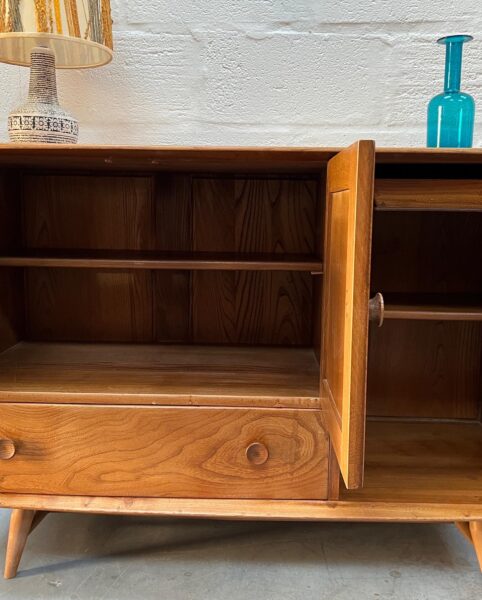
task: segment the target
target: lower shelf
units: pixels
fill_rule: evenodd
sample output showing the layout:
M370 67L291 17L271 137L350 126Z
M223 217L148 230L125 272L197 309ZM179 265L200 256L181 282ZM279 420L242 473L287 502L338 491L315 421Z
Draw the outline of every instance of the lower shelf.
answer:
M347 501L426 503L445 503L478 504L482 507L482 424L462 422L456 423L381 421L369 421L367 425L366 442L365 479L363 488L358 490L342 490L341 499Z
M111 404L140 404L279 407L314 408L319 407L319 366L313 350L302 348L281 348L206 346L176 346L160 345L37 343L21 342L0 354L0 401L52 402Z

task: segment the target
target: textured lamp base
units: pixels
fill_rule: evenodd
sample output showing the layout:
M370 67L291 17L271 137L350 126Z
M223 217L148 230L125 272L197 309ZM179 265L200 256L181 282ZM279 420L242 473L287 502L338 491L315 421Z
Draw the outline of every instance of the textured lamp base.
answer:
M57 94L55 63L55 54L50 48L38 47L32 50L29 92L27 102L23 105L10 113L8 121L9 138L12 142L35 143L78 143L78 121L59 106Z

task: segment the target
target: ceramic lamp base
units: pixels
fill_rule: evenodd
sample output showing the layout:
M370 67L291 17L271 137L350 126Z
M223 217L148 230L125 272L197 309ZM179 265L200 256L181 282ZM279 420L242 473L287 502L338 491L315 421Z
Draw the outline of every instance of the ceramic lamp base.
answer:
M43 46L32 49L29 93L26 103L11 112L8 121L9 138L12 142L33 143L58 143L75 144L78 140L78 124L77 120L61 108L58 102L55 66L55 55L53 51Z

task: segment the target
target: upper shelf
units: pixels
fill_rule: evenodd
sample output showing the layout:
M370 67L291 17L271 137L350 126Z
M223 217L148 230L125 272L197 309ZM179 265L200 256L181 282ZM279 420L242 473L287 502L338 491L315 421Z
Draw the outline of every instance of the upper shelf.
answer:
M377 179L375 187L375 207L379 210L444 211L482 211L482 180L430 179Z
M0 166L11 166L31 168L70 169L92 169L108 171L124 170L194 172L198 171L221 172L243 171L248 172L314 173L325 167L327 162L341 150L341 148L229 147L164 147L80 145L14 144L0 144ZM376 153L376 163L383 164L482 164L482 149L459 150L447 149L402 148L379 148Z
M303 271L321 274L323 270L322 259L309 255L287 254L264 254L212 253L199 252L187 253L164 253L152 251L85 250L26 250L21 253L0 256L0 267L46 267L69 268L118 269L196 270L277 271Z

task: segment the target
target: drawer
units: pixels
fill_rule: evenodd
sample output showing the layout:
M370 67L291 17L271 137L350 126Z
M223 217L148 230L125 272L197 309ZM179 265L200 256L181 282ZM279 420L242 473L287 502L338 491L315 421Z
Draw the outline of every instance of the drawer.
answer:
M321 412L312 410L211 408L174 408L139 406L90 406L23 404L0 404L0 492L72 495L151 497L287 499L326 499L328 487L328 463L329 443L321 423Z

